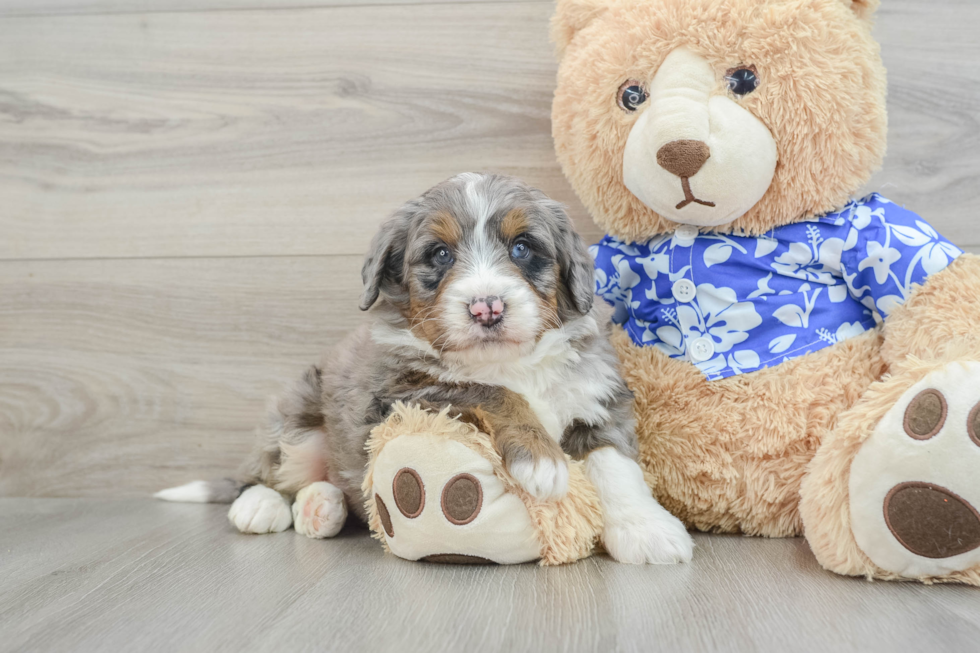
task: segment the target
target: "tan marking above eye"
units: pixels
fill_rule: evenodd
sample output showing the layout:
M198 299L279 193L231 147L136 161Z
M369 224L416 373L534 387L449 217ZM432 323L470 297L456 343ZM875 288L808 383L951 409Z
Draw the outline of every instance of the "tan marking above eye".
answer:
M481 485L475 477L469 474L459 474L448 481L443 490L441 500L442 511L447 520L456 525L464 525L473 521L478 515L482 507L483 494Z
M512 210L505 215L501 223L501 234L504 239L508 241L512 240L525 233L529 228L529 222L526 214L523 209L518 208Z
M980 403L977 403L970 412L967 421L967 427L969 435L972 441L980 447Z
M432 233L445 244L452 246L456 246L462 238L462 234L460 226L458 222L453 216L446 212L440 212L433 215L431 219Z
M406 467L397 472L393 481L393 494L396 505L404 516L411 519L419 516L424 508L425 498L424 485L419 475L415 470Z
M903 424L905 432L915 440L927 440L936 435L941 429L947 417L947 403L942 393L935 389L927 389L916 395L909 404L905 412Z

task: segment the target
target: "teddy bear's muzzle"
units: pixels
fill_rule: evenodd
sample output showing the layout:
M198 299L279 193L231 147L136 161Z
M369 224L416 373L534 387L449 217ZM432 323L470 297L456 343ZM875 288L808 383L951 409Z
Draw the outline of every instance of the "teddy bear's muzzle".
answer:
M688 48L679 48L669 54L656 72L650 87L650 99L632 127L624 151L623 175L626 187L647 206L671 221L702 226L716 226L728 223L744 214L761 199L772 183L777 159L775 140L763 123L729 95L723 72L714 70L707 60Z

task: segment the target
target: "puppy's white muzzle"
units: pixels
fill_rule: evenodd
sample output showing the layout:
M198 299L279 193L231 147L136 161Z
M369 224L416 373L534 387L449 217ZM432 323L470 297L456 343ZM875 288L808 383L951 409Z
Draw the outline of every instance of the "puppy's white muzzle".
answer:
M705 59L685 48L678 48L666 57L651 83L649 103L633 126L624 150L623 171L625 186L642 202L661 216L674 222L703 226L720 226L741 217L759 201L771 184L777 161L776 143L770 132L760 120L729 97L715 94L718 84L715 71ZM665 157L678 142L683 142L679 156ZM692 152L700 155L691 161Z

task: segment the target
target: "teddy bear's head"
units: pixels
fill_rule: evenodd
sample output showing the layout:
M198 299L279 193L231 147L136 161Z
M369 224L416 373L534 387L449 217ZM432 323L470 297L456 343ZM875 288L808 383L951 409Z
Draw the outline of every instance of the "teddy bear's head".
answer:
M553 108L553 136L562 168L597 223L612 235L630 241L644 240L684 223L726 232L761 234L776 226L840 208L880 165L886 144L885 74L870 23L878 0L559 0L551 28L561 59Z

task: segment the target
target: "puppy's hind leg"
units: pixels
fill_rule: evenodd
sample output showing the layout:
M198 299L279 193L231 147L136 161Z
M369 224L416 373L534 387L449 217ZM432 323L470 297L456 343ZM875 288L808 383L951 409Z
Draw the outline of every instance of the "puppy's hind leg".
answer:
M325 481L320 481L307 486L299 491L292 506L292 513L295 529L299 533L315 539L329 538L338 534L345 522L348 514L346 502L343 492L335 486Z
M292 522L292 517L288 501L282 495L271 488L263 485L254 485L245 490L233 503L228 514L228 518L240 532L257 534L281 532L289 528Z
M260 430L258 440L252 454L241 470L241 477L254 485L243 492L230 509L228 517L240 531L250 533L280 532L294 523L289 501L307 486L329 485L321 482L326 479L326 438L324 419L322 412L322 379L319 367L311 367L291 389L281 395L270 407L266 427Z

